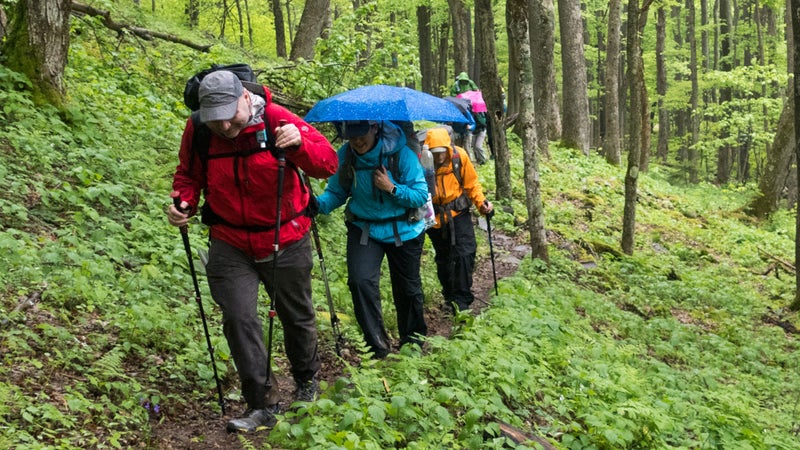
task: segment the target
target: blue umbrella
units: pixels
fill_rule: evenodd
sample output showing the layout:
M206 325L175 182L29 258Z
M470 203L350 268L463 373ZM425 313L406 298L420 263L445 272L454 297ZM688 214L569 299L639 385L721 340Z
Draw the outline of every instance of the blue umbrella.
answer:
M305 115L306 122L334 122L348 120L375 120L410 121L425 120L444 123L448 122L467 123L474 123L471 115L462 113L455 105L443 99L405 87L398 87L383 85L371 85L357 88L341 93L320 101Z

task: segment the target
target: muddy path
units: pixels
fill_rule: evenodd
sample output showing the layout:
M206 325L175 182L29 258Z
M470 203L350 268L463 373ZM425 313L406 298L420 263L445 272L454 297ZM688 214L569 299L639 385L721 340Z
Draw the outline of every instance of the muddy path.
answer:
M216 449L245 449L238 436L226 432L225 423L231 418L241 415L245 408L244 402L227 402L225 418L211 411L206 403L188 398L187 403L178 410L163 409L152 421L152 435L147 439L146 448L163 450L170 449L191 449L195 450ZM495 257L494 269L499 280L513 274L517 269L522 259L530 254L530 247L515 237L506 235L495 229L492 233L492 240ZM486 251L487 255L476 262L473 289L477 299L472 306L473 314L479 314L482 309L490 306L495 287L492 262ZM320 341L322 364L318 377L331 383L343 374L344 363L335 356L331 343ZM426 318L430 335L449 337L452 326L452 315L444 314L440 305L427 305ZM290 399L295 386L289 377L279 377L278 381L281 398ZM259 448L268 433L247 435L247 440ZM354 366L359 363L357 355L345 348L343 352L343 359ZM281 352L276 352L274 364L284 369L287 364L281 357ZM476 225L476 233L486 232L486 222L481 218ZM237 385L233 384L223 389L235 389ZM236 383L236 379L229 382Z

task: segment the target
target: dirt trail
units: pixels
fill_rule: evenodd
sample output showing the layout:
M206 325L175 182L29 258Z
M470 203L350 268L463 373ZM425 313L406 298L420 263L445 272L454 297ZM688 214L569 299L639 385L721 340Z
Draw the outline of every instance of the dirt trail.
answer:
M188 449L197 450L224 449L228 450L244 448L236 435L227 433L225 429L226 420L241 414L245 410L244 402L228 403L226 416L222 418L208 409L207 404L189 399L188 406L177 411L165 409L158 418L153 418L153 433L146 448L162 449ZM522 258L530 254L530 245L522 244L513 237L505 235L495 229L492 233L493 248L495 255L495 268L498 280L514 274ZM494 294L494 280L491 260L488 256L477 260L473 288L477 300L472 304L473 313L477 314L491 302L491 298ZM330 343L321 342L322 367L317 377L332 383L343 373L343 363L334 356ZM448 314L443 314L439 307L431 305L425 313L430 335L437 335L449 337L452 325L452 317ZM278 381L281 398L290 399L294 388L290 378L280 376ZM267 433L247 435L247 439L259 448ZM358 357L346 349L342 355L351 364L358 364ZM486 232L486 222L480 218L475 233ZM280 361L280 355L276 355L275 365L285 365L285 361Z

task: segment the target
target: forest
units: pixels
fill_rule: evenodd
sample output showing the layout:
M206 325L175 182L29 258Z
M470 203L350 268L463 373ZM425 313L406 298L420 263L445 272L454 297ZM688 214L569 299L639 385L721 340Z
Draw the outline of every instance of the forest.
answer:
M0 3L0 247L0 449L144 448L495 449L796 449L800 448L797 255L796 70L796 2L705 0L666 1L420 0L408 4L382 0L158 1L9 0ZM422 277L429 334L421 351L404 347L383 360L370 359L354 316L345 258L345 227L341 211L321 216L312 287L323 363L320 400L280 412L275 428L255 434L225 433L225 421L245 408L216 303L211 299L200 254L207 243L208 227L193 219L187 230L194 254L189 262L179 232L165 220L180 141L189 111L183 103L183 87L192 75L214 64L249 63L277 102L302 117L319 101L349 89L378 84L409 87L440 97L446 96L455 76L464 71L479 85L488 106L490 160L476 171L497 212L490 223L473 216L478 246L474 308L455 315L445 314L430 241L423 248ZM392 294L384 266L382 311L393 340L398 340ZM273 355L281 393L291 391L285 349L276 344ZM330 124L316 124L336 148L343 144ZM212 363L198 312L198 301L207 315ZM193 291L190 263L198 269L200 296ZM218 378L227 409L222 411L215 387ZM325 180L314 180L312 190L322 192Z

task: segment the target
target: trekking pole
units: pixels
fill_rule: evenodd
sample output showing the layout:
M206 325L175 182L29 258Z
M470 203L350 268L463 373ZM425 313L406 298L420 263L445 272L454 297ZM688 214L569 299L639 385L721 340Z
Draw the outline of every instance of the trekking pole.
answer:
M188 225L182 225L180 230L187 258L191 276L193 281L196 302L198 306L213 370L218 396L218 400L223 417L225 414L225 407L222 389L215 362L214 351L211 341L203 305L202 303L199 285L193 261L188 232ZM183 211L180 206L181 202L179 191L173 191L171 194L175 206L178 211Z
M492 235L491 226L491 219L494 214L494 210L493 210L486 214L486 218L488 238L492 268L494 284L495 291L495 295L498 295L498 287L496 271L495 266L495 257L493 249Z
M334 307L325 265L324 258L321 247L321 242L317 225L315 218L311 216L311 227L319 262L325 289L326 296L330 314L331 325L334 333L335 345L335 351L337 355L341 357L341 351L343 340L339 326L339 319L335 311ZM305 182L309 189L310 195L314 195L312 186L308 175L304 173L303 176Z
M278 170L276 196L277 197L275 234L273 248L273 276L272 285L273 291L270 296L270 300L268 314L269 320L267 354L267 379L266 384L267 390L271 390L271 368L274 319L277 314L275 309L276 299L278 291L277 282L277 265L280 247L281 207L286 162L284 149L274 147L272 152L278 162ZM280 125L283 125L283 120Z

